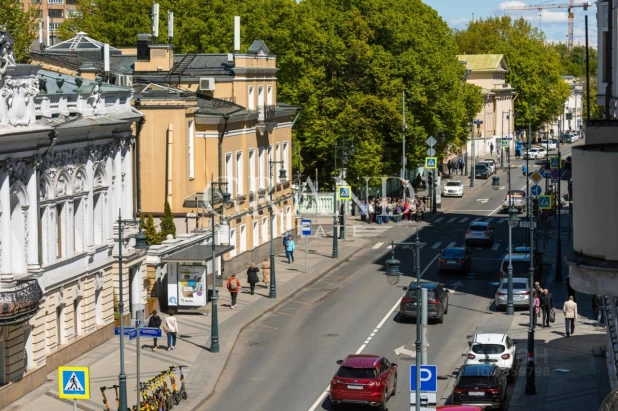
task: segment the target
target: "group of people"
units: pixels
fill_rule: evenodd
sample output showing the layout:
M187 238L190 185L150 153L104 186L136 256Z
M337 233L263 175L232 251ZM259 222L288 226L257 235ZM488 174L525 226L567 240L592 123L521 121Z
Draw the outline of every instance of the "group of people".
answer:
M542 316L542 328L550 327L550 322L553 322L555 318L554 305L554 300L552 295L548 289L542 289L538 281L534 283L533 298L533 305L535 314L533 317L535 327L537 323L537 317ZM569 293L567 301L564 304L562 310L565 321L565 333L568 338L575 330L575 322L578 316L577 305L574 294Z
M370 224L374 222L378 224L388 223L392 220L396 223L404 220L411 221L420 222L424 220L424 214L426 207L425 203L422 199L416 198L406 198L405 200L394 198L378 198L370 201L363 200L360 206L361 221Z
M454 159L448 160L447 164L447 168L449 173L449 175L457 175L459 171L459 175L463 175L464 173L464 163L462 158L458 158L460 159Z

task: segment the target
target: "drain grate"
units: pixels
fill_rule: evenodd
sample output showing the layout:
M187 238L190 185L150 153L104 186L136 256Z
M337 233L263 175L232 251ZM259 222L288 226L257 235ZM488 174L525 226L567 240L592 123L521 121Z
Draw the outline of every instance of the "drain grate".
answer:
M332 333L327 333L329 334L325 334L322 336L329 337L338 337L339 335L340 334Z
M263 344L256 342L247 342L243 345L248 346L260 346Z

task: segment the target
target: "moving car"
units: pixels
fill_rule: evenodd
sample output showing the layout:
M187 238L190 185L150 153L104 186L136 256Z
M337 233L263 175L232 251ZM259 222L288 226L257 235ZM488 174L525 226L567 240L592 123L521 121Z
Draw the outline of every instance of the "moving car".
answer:
M543 158L547 156L547 152L545 148L537 147L533 147L529 149L525 151L524 150L523 157L525 159L532 159Z
M495 174L497 171L497 162L493 159L484 159L483 162L489 163L492 168L492 172Z
M505 404L507 395L507 378L497 365L491 364L464 364L460 370L453 390L452 401L454 405L471 405L480 406L487 410L488 406L492 409L502 409Z
M511 381L516 374L517 369L516 354L516 345L507 334L493 333L483 333L474 335L471 341L467 342L470 348L464 364L496 364Z
M487 166L488 170L490 175L495 173L495 168L493 167L493 163L490 163L486 161L480 161L476 163L478 164L476 165L483 165Z
M527 253L512 253L511 256L513 271L513 277L516 277L528 279L529 275L530 259L530 254L526 252ZM533 252L534 281L540 281L540 276L542 268L542 256L537 254L536 256ZM503 258L499 274L500 280L508 277L509 254L506 254Z
M462 182L458 180L447 180L444 185L443 190L442 196L454 196L463 197L464 186Z
M448 292L440 283L434 282L421 282L421 288L428 289L428 319L434 319L439 323L443 323L444 315L448 313ZM409 286L404 288L407 292L403 297L400 304L399 318L402 322L409 318L416 318L417 312L417 305L416 296L417 290L416 281L412 281Z
M338 361L340 367L332 379L330 385L330 393L331 409L338 409L340 404L345 403L371 405L382 411L386 411L386 404L389 398L396 394L397 384L397 365L388 361L385 357L376 355L348 355L345 360Z
M541 141L539 144L541 147L549 151L556 150L558 147L558 141L554 139L550 139L549 141L545 140L546 141Z
M475 177L477 178L481 178L488 179L490 172L489 168L487 164L476 164L475 167Z
M520 212L525 212L527 200L526 199L526 192L522 190L509 190L502 204L502 208L503 212L508 212L508 210L511 206L515 208Z
M464 247L450 247L442 250L438 262L438 273L441 273L445 271L457 271L466 273L470 271L472 262L470 252Z
M578 136L575 134L565 133L562 138L562 143L574 143L576 140L577 142Z
M530 288L528 284L529 282L527 278L519 278L513 277L513 304L515 308L519 307L528 308L530 301ZM495 305L498 310L505 309L507 305L508 293L508 276L501 280L501 283L496 292L495 297Z
M494 242L494 232L493 228L489 223L477 221L470 223L465 235L465 245L467 246L474 243L479 243L488 245L492 246Z

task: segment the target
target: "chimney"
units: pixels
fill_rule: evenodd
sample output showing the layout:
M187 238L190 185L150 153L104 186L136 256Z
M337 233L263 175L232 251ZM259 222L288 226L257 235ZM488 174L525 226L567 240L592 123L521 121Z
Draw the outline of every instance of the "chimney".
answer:
M236 52L240 51L240 16L235 16L234 19L234 51Z
M152 42L152 36L146 33L138 34L137 47L137 61L150 61L150 46Z

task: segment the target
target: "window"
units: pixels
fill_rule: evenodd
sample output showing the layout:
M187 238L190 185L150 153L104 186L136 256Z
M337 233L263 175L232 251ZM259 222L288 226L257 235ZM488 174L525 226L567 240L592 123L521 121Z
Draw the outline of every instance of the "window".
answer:
M258 225L259 227L259 221L255 220L256 221L253 221L252 243L252 248L255 249L259 244L259 230Z
M234 248L234 249L230 251L230 258L234 258L237 254L238 249L237 251L236 233L236 229L231 229L230 232L230 245L235 247Z
M245 226L244 224L240 226L240 241L239 245L240 253L244 253L247 249L246 234L246 224Z
M256 191L256 178L255 149L251 149L250 151L249 149L249 191L255 193Z
M82 322L81 313L82 309L81 302L81 297L76 297L73 304L74 312L74 339L78 336L82 335Z
M275 180L275 186L279 181L280 183L279 176L279 170L281 169L281 165L280 163L276 163L275 165L274 174L273 176ZM280 144L278 143L276 144L275 157L275 161L281 161L281 155Z
M268 154L266 163L267 171L266 169L267 176L269 183L269 188L272 183L270 174L271 166L270 161L273 161L273 147L274 146L270 145L268 147Z
M284 211L282 208L280 211L279 227L281 227L281 233L285 232L286 230L286 224Z
M243 155L242 151L236 153L236 196L242 196L244 191L244 180L243 159Z
M94 246L102 243L104 238L103 233L103 216L104 218L103 209L103 202L101 194L95 194L93 202L93 234Z
M262 121L264 120L264 114L265 110L264 105L264 86L260 85L259 87L258 85L258 108L260 112L260 116Z
M499 354L504 353L505 349L504 345L500 344L476 344L472 346L472 351L476 354Z
M233 187L234 189L233 174L232 154L228 152L225 156L225 181L228 182L227 190L232 196L234 192Z
M268 241L269 236L268 217L263 217L262 220L262 243L264 243Z
M267 95L266 100L267 98L267 103L266 103L268 106L273 105L272 96L272 86L268 85L270 86L267 86Z
M56 231L57 253L56 258L60 258L64 255L65 251L64 239L63 222L64 218L63 214L64 208L62 204L56 206Z
M377 378L376 368L358 368L342 366L338 371L337 376L344 378L367 379L372 379Z
M287 142L283 142L283 157L282 159L284 163L283 162L283 167L287 172L288 178L291 179L292 173L289 164L288 142L286 141Z
M195 133L194 120L190 120L188 126L188 145L189 169L188 171L189 175L189 179L194 179L195 173L195 149L194 145L195 137Z
M55 22L50 22L49 25L49 32L54 32L59 29L60 23Z
M258 169L258 186L261 190L265 188L265 156L264 151L265 153L265 148L263 147L259 147L259 157L258 162L259 160Z
M278 237L277 228L277 214L275 214L273 213L271 221L272 226L273 238L274 238Z
M67 16L68 18L76 16L74 17L80 16L81 13L77 10L73 10L70 9L66 10ZM67 4L70 4L68 3L72 0L67 0Z
M48 4L63 4L63 0L48 0Z
M286 219L286 230L288 230L288 231L292 229L292 219L291 206L287 206L286 211L285 217Z
M95 316L96 325L102 325L103 323L102 299L101 293L101 289L97 289L95 292L95 308L96 314L95 312L96 318Z
M59 346L63 344L64 344L64 316L63 309L64 307L65 306L61 305L56 308L56 345Z
M248 109L251 110L255 110L255 105L254 88L253 86L249 86L248 89Z
M48 16L51 18L63 18L64 16L64 11L61 9L49 9L48 12Z

